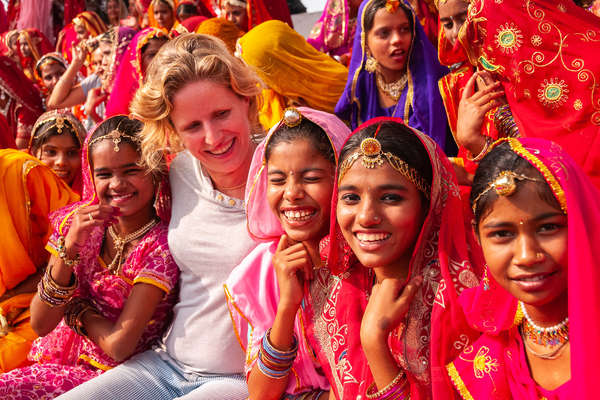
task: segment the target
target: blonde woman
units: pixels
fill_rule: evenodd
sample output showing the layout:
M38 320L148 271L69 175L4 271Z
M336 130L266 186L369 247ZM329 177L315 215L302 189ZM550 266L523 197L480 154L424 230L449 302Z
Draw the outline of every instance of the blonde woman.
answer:
M248 395L243 373L244 357L233 331L222 287L230 272L255 246L246 229L246 216L243 204L245 185L255 145L252 138L257 132L257 96L261 90L259 80L253 72L232 56L219 40L209 36L185 34L164 45L149 66L146 83L136 94L131 106L132 113L144 122L142 156L150 166L158 166L156 156L166 148L176 155L170 167L170 178L173 201L168 238L170 250L181 271L180 300L174 310L174 322L158 348L138 355L116 368L64 395L61 399L146 399L245 399Z

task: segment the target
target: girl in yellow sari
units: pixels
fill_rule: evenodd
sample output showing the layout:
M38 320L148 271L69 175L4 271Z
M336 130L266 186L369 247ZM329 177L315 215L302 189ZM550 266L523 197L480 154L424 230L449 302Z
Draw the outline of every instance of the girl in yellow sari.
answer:
M264 128L268 129L282 119L285 108L291 105L305 106L322 111L333 113L336 104L343 91L348 73L347 68L327 55L316 50L298 33L283 22L276 20L270 20L255 27L239 39L236 54L255 70L269 89L263 90L263 106L260 112L260 121Z
M78 196L69 188L67 184L36 158L24 152L11 149L2 149L0 153L0 228L3 234L3 244L0 248L0 374L27 364L27 357L32 341L37 337L29 324L29 304L35 292L43 267L47 263L48 255L44 248L49 233L48 213L77 200Z

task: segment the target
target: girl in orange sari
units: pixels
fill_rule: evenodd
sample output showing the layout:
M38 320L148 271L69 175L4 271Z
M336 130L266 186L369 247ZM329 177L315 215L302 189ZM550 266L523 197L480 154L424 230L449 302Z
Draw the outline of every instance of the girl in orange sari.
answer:
M38 61L43 55L52 51L52 47L48 39L38 29L32 28L24 29L19 32L17 51L19 56L21 67L26 76L32 81L37 83L34 71L35 66Z
M24 152L11 149L0 150L0 218L3 235L3 244L0 249L0 372L5 372L27 364L27 355L36 336L29 323L29 304L36 290L36 286L48 257L44 247L49 235L48 213L77 200L78 196L55 174L41 162L34 157Z

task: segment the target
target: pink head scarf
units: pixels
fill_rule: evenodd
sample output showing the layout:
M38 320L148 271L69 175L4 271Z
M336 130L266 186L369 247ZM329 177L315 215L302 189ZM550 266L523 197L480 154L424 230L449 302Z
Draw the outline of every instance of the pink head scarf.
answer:
M260 143L255 151L249 171L245 198L249 233L255 240L264 241L277 240L284 233L279 221L270 208L266 198L268 180L266 168L265 150L268 143L284 121L280 122L271 128L265 139ZM337 160L342 144L350 134L349 128L335 115L305 107L299 107L298 110L304 118L308 119L323 129L331 143Z
M479 257L480 253L471 254L472 249L477 249L472 231L466 229L462 203L453 168L441 149L430 137L405 125L419 140L429 155L433 176L430 197L429 209L412 254L407 281L416 276L422 276L424 280L410 306L405 322L391 332L387 342L397 362L405 371L410 384L411 399L429 399L439 383L446 379L444 365L453 355L444 332L461 320L461 311L458 305L458 296L464 289L478 285L478 279L471 266L471 259ZM319 349L319 360L327 375L337 399L352 400L363 398L373 379L360 340L360 327L374 279L372 270L359 265L344 238L336 220L338 188L336 179L332 201L330 236L321 242L321 255L326 255L328 267L332 274L337 274L336 282L328 295L327 304L324 308L313 308L313 303L308 307L313 321L319 321L309 328L311 334L317 341L313 347ZM405 124L400 118L380 117L366 122L355 130L355 134L372 125L384 123ZM326 331L328 335L322 335L319 331ZM326 326L317 329L319 323Z
M503 139L497 143L508 142L515 153L526 160L540 172L552 190L562 209L567 213L568 227L568 308L571 357L571 378L569 392L573 399L591 399L597 397L597 388L598 372L597 361L600 357L600 275L595 250L600 242L600 194L583 171L575 162L558 144L544 139L531 138ZM484 289L482 285L464 292L460 299L470 328L494 336L506 331L515 325L518 301L497 283L490 274L489 278L489 289ZM515 398L529 398L524 394L512 393Z
M158 28L148 27L137 33L130 42L121 59L110 96L106 106L106 117L122 114L129 114L129 105L135 94L135 93L142 83L144 75L142 69L142 49L151 39L158 38L169 39L168 34Z

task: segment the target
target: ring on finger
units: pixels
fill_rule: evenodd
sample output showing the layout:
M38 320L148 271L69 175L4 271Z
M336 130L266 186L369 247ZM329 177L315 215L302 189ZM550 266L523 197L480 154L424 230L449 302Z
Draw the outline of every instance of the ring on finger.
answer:
M88 217L90 221L90 222L94 222L95 221L94 218L93 218L91 213L88 213Z

